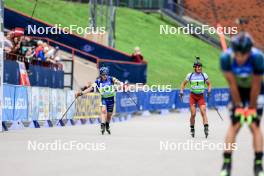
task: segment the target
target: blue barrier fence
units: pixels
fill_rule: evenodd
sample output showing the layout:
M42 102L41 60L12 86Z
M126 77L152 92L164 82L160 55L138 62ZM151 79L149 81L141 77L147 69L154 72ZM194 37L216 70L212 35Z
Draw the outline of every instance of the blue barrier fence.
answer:
M21 120L25 121L40 120L56 120L60 119L62 115L74 99L74 91L70 90L55 89L39 87L28 87L4 84L3 99L3 121L12 121ZM179 90L174 90L170 92L118 92L116 96L116 113L131 113L139 111L156 111L166 109L180 109L189 107L189 90L185 90L182 102L179 97ZM229 101L229 90L225 88L213 89L211 96L208 100L208 107L226 106ZM67 119L72 119L75 114L75 106L72 106L67 115Z
M25 121L40 120L54 120L59 119L73 100L74 98L74 91L69 90L55 89L46 88L40 87L28 87L5 84L4 83L3 100L3 116L2 121L12 121L21 120ZM75 110L73 105L67 114L68 119L74 118L73 117Z
M105 66L109 68L110 72L110 76L111 75L117 78L121 81L126 82L124 81L128 81L135 84L137 83L141 83L145 84L147 81L147 64L128 64L124 63L108 62L101 62L100 60L99 65L99 67Z
M185 89L184 94L182 100L180 99L179 94L179 90L174 90L170 92L138 92L134 93L128 92L122 92L117 93L116 102L116 112L119 113L130 113L135 112L141 110L145 110L152 111L166 109L176 109L189 108L189 101L190 91ZM229 89L225 88L217 88L212 90L210 98L206 97L205 98L209 107L226 106L229 102L230 98L229 97Z
M58 70L56 70L49 68L33 65L29 65L29 69L32 73L29 77L30 82L31 86L47 87L54 88L64 88L64 71ZM4 83L19 85L20 83L20 77L19 66L17 62L16 61L8 60L4 60Z

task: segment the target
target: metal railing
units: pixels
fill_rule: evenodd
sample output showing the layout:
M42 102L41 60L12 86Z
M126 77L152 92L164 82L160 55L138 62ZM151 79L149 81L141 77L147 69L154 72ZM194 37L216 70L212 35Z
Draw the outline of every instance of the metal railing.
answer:
M131 8L140 9L151 9L155 10L155 9L157 10L161 8L164 2L164 0L119 0L119 6L123 6Z

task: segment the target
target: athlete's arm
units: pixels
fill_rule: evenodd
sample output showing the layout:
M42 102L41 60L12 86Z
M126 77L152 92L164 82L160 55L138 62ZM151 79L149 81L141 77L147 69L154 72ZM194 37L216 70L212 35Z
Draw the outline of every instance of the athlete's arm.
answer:
M113 77L112 76L112 80L114 84L119 85L123 85L123 82L119 81L117 78Z
M238 88L235 78L234 74L231 72L224 72L224 75L228 83L230 88L230 92L232 97L232 100L235 106L240 106L241 104L241 98L239 94Z
M188 82L187 80L184 80L181 85L180 91L182 94L185 87Z
M241 98L239 93L238 88L236 81L235 76L232 72L231 64L232 62L231 54L226 52L227 53L222 53L220 57L220 62L221 68L228 83L230 88L230 93L232 97L232 100L235 106L241 106L242 102L241 103Z
M89 87L88 87L80 92L79 91L76 95L76 97L81 96L90 92L93 92L96 88L96 83L91 84Z
M90 82L88 82L86 86L85 84L85 86L81 88L81 91L83 91L92 86L92 83Z
M211 83L208 79L206 82L208 88L208 92L211 92L211 86L212 88Z
M262 76L264 72L264 59L263 54L259 54L255 56L253 62L253 69L254 73L253 75L251 88L250 97L249 108L256 108L257 106L257 101L258 95L259 95L261 90Z
M262 75L253 75L251 90L250 95L250 99L249 108L256 108L257 106L257 99L261 89Z
M118 80L117 78L113 77L112 76L112 80L115 86L116 84L117 86L118 87L114 87L118 90L122 89L120 90L124 91L127 91L127 86L129 86L125 84L127 83L124 83Z
M206 73L202 73L204 77L206 85L207 85L208 91L210 94L211 90L211 86L212 88L211 83L209 79L207 74Z

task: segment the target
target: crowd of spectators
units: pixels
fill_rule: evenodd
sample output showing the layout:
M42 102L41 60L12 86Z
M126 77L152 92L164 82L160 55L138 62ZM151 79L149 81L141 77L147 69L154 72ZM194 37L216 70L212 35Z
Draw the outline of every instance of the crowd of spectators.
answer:
M4 51L6 54L6 58L8 59L19 60L24 61L27 69L28 71L29 65L29 64L34 63L37 65L41 65L46 62L46 65L62 65L58 62L60 62L60 58L58 54L59 48L57 47L54 48L47 43L41 40L33 39L29 37L22 34L17 33L13 31L7 31L6 33L5 31L4 46Z

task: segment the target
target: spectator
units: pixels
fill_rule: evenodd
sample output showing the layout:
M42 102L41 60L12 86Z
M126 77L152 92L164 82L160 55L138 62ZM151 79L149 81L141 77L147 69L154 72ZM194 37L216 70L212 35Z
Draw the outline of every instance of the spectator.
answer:
M6 59L23 61L25 64L28 73L30 73L29 68L30 64L36 65L34 64L40 65L46 67L54 67L52 68L63 70L63 66L60 62L61 60L59 56L59 48L57 47L55 48L46 43L41 40L34 40L27 36L25 36L21 33L18 31L15 36L15 34L14 30L6 32L5 31L4 44L4 51L7 55L6 54Z
M29 62L33 60L34 58L35 53L33 49L32 48L28 48L26 52L25 57L28 61Z
M140 48L139 47L135 47L134 52L132 55L132 59L137 63L141 63L143 60L143 56L141 54Z
M54 48L46 46L45 48L44 46L44 51L46 60L52 63L56 63L54 59L55 55L54 57L55 49Z
M43 43L40 39L37 43L37 48L35 50L35 55L38 60L42 61L46 61L44 50L43 45Z
M12 50L14 46L12 40L11 32L7 33L7 35L8 36L4 37L4 50L6 53L10 53Z
M13 47L14 45L12 52L12 53L17 54L19 54L20 44L20 38L18 37L14 37L13 42Z
M20 47L20 51L21 55L26 55L27 51L30 49L32 50L33 47L34 49L35 45L31 40L29 37L23 36L21 38Z

